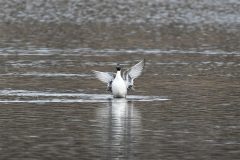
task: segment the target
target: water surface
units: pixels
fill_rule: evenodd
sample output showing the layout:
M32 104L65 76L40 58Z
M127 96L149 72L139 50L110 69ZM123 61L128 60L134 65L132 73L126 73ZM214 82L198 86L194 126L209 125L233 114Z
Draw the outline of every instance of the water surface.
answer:
M181 158L186 159L238 159L240 143L239 138L239 95L240 91L239 84L240 54L236 52L229 52L207 51L199 52L179 50L168 51L156 50L127 50L65 49L32 48L25 50L3 48L0 54L1 58L0 104L1 108L0 116L1 138L0 150L2 159L56 159L80 159L115 159L119 158L128 159L177 159ZM94 78L91 69L103 71L114 71L114 66L120 61L125 69L143 58L147 59L143 76L136 80L136 92L131 92L126 99L114 99L106 90L106 86Z
M50 1L38 0L30 1L0 0L0 159L20 160L33 159L115 159L144 160L148 159L157 160L161 159L172 160L186 159L207 160L238 160L240 156L240 67L239 0L209 0L187 1L165 0L139 1L135 0L121 1L96 0L82 1L73 0L67 1ZM136 91L130 92L126 99L114 99L106 90L106 86L93 77L92 70L115 72L116 63L121 63L125 69L145 58L146 65L142 76L135 80Z

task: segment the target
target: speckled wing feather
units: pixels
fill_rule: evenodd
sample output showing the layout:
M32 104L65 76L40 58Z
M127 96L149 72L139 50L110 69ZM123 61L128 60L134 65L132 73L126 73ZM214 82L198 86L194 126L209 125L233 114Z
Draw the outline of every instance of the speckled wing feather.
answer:
M132 88L134 84L134 79L138 78L141 75L145 64L145 60L143 60L141 61L127 70L123 73L123 76L126 82L128 89L132 89Z
M112 82L115 76L115 73L109 72L102 72L93 70L93 72L96 78L100 80L101 82L106 83L107 83L107 89L108 91L112 91L111 88Z

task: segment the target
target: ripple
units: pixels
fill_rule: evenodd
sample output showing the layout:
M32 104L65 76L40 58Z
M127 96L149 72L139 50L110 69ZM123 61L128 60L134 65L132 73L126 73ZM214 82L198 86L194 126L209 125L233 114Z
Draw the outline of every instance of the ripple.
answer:
M113 54L165 54L194 54L215 55L240 55L240 52L234 51L235 52L231 52L220 50L207 50L203 48L200 52L198 49L180 50L172 50L152 49L144 49L140 48L134 49L113 49L107 48L103 49L83 48L66 48L62 49L50 48L44 48L34 47L32 48L27 49L17 48L0 48L0 56L8 56L12 55L25 56L49 56L53 55L66 56L80 56L78 55L87 56L105 56Z
M0 103L68 103L95 102L108 102L114 99L111 94L91 94L83 93L55 92L34 91L24 90L15 90L7 89L5 90L0 90L0 96L3 98L0 98ZM128 101L140 101L144 102L149 101L164 101L169 100L167 97L163 96L148 96L132 95L128 95L127 98Z
M65 73L48 73L32 72L28 72L26 73L12 73L0 74L2 76L28 76L43 77L87 77L91 75L86 74L81 74Z

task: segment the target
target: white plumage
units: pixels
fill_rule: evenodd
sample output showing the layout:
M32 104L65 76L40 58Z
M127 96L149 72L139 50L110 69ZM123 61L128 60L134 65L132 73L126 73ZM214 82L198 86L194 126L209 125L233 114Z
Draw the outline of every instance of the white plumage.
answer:
M105 83L107 83L107 87L108 91L111 91L114 97L117 98L122 98L126 97L127 93L128 90L133 89L134 83L134 79L135 79L141 75L145 64L145 60L143 60L141 61L135 65L123 72L123 75L121 75L121 68L119 65L115 68L117 68L117 73L107 72L93 71L96 77L97 78L101 81Z

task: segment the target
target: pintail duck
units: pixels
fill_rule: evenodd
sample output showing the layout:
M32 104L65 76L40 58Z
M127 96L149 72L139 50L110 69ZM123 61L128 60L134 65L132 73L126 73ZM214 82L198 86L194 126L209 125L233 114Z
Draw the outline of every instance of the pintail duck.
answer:
M96 78L105 83L107 83L107 90L111 92L115 98L125 98L127 94L127 91L132 89L133 90L134 90L133 85L134 87L134 79L135 79L141 75L145 64L145 60L143 60L138 63L125 71L121 75L121 66L118 64L116 67L117 72L116 73L108 72L102 72L93 70L93 72Z

